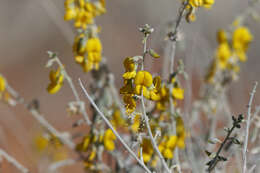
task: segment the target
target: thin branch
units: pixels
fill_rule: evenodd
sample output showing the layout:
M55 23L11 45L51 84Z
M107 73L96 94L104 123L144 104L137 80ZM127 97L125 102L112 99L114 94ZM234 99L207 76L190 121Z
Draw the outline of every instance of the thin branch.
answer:
M19 95L6 81L6 88L8 92L12 95L17 102L18 103L22 104L40 124L54 135L57 137L65 144L71 149L74 149L75 145L73 141L70 138L68 133L64 132L62 132L62 133L57 130L45 119L43 115L40 114L38 110L28 105L31 105L26 103L24 98Z
M44 127L59 139L66 145L71 149L74 149L75 148L75 144L74 143L69 137L69 133L64 132L62 133L57 130L36 110L34 109L29 109L30 112L35 119Z
M2 149L0 147L0 158L3 157L10 163L13 165L19 170L23 173L29 173L29 170L26 168L14 158L7 153Z
M56 162L50 165L48 168L49 171L55 171L60 168L62 167L71 165L76 163L76 160L72 159L66 159L68 160L64 160L57 162Z
M161 153L158 148L157 145L156 141L154 139L151 129L149 122L149 119L146 113L143 94L142 92L141 101L142 105L142 109L145 120L146 125L150 139L153 146L153 147L158 155L164 167L168 173L170 173L171 172Z
M243 173L245 173L247 168L247 153L248 139L250 126L251 122L250 124L251 118L250 120L251 116L251 108L253 100L254 95L256 91L257 85L259 83L255 82L253 89L250 94L250 97L248 105L247 120L246 125L245 138L244 142L243 155Z
M80 86L84 93L87 99L89 100L91 104L102 118L108 126L113 132L116 136L126 149L137 161L140 165L140 166L144 168L146 172L151 173L151 172L147 167L136 155L131 149L125 142L118 133L113 127L111 123L110 122L100 110L95 103L86 90L80 79L79 78L79 82Z

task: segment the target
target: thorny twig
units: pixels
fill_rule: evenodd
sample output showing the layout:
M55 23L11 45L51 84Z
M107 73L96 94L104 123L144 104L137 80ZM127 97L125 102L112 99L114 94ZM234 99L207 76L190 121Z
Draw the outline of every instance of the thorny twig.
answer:
M245 138L244 142L243 155L243 173L245 173L247 168L247 150L248 140L249 132L251 117L251 108L253 100L254 95L256 91L257 85L259 83L255 82L252 92L250 93L250 97L248 105L247 120L246 125Z
M227 134L224 140L221 144L217 152L216 153L212 153L208 151L205 151L208 156L210 157L214 156L210 161L205 164L208 166L207 171L210 172L213 170L219 161L225 161L228 159L220 155L220 153L227 142L227 141L231 140L234 144L240 144L240 142L234 137L230 137L231 134L235 128L239 128L241 127L240 123L241 123L243 119L243 115L241 114L237 117L239 118L236 118L233 116L232 115L233 125L231 129L228 128L227 130Z
M19 170L23 173L29 173L29 170L26 168L14 158L11 156L6 152L2 149L0 147L0 160L2 156L4 158L7 160L7 161L13 165Z

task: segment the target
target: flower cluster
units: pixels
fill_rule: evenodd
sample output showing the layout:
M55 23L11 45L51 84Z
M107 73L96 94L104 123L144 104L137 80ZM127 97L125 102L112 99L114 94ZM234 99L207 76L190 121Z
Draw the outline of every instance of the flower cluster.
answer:
M97 27L94 22L94 18L103 14L106 12L105 5L105 0L101 0L93 2L89 1L81 0L65 0L65 11L64 20L75 20L74 27L82 29L78 31L79 33L75 38L73 48L74 55L76 63L80 64L85 72L87 72L93 69L98 70L99 68L99 64L102 58L102 45L98 35L100 28Z
M148 71L142 70L136 72L137 68L137 63L133 57L127 57L124 61L124 66L126 71L123 75L124 81L124 86L120 89L120 93L123 94L123 99L125 104L126 110L126 111L129 115L131 113L135 110L136 106L135 96L139 96L143 95L146 99L157 102L157 107L159 110L163 110L166 108L166 104L169 103L169 96L170 98L169 90L166 86L166 85L162 83L160 76L152 77L152 76ZM184 91L180 86L178 81L174 78L173 77L172 82L173 87L171 93L171 94L174 100L182 100L184 97Z
M94 18L103 14L106 12L105 5L105 0L101 0L94 2L87 1L83 0L66 0L64 4L65 8L65 11L64 20L68 21L69 20L74 20L74 25L77 29L78 28L86 29L88 25L90 25L94 23Z
M84 162L86 170L92 170L96 169L95 162L97 154L97 151L102 147L103 147L108 151L113 151L115 148L115 143L116 137L112 131L111 129L107 129L104 133L93 133L86 135L80 143L76 147L78 151L85 153L87 153L87 156Z
M180 118L179 116L175 118L176 124L176 135L170 135L164 136L160 144L159 145L159 149L160 151L166 159L172 159L173 157L173 153L175 148L177 147L181 149L183 149L185 146L185 138L186 134L183 121L181 117Z
M80 64L85 72L87 72L93 69L99 70L99 64L102 58L102 45L100 39L96 36L92 36L89 34L83 33L81 34L75 38L73 49L75 55L75 59L76 63ZM87 54L87 58L86 56Z
M186 15L186 21L188 22L192 22L196 20L196 14L195 14L197 9L201 7L208 9L210 9L215 2L215 0L188 0L187 3L188 4L186 8L187 8L188 11Z
M231 77L231 81L237 78L237 75L240 69L240 62L245 62L247 59L246 53L248 48L249 43L252 41L253 37L250 32L248 28L244 26L237 26L232 33L229 33L223 30L219 30L217 34L217 40L219 44L216 53L214 61L213 61L209 72L206 78L206 81L213 84L219 82L219 77L217 76L221 74L224 76L223 73L229 73ZM223 79L224 78L220 78L222 81Z

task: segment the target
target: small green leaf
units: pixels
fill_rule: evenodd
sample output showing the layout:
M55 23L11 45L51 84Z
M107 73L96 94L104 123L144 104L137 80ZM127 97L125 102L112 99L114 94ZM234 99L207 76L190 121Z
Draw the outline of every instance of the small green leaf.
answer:
M149 49L149 53L152 57L157 58L159 58L161 56L152 49Z

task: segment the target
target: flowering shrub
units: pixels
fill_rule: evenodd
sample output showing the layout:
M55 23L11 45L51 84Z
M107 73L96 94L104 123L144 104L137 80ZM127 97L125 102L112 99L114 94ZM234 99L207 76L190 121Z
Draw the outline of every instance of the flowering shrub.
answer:
M67 103L67 113L73 117L79 114L81 118L72 124L74 132L61 132L44 118L39 109L39 100L34 100L27 103L8 82L2 73L0 77L0 98L3 103L12 106L19 104L24 105L30 114L41 126L41 132L34 136L33 145L37 158L47 158L50 162L50 166L44 172L57 172L60 168L82 162L82 169L86 172L165 172L169 173L178 172L202 172L207 171L228 172L227 167L231 165L238 172L258 172L260 168L253 160L260 154L258 130L253 132L251 125L256 129L260 128L259 107L256 107L251 117L251 109L254 95L256 91L257 81L253 87L249 101L246 115L232 116L227 97L228 88L239 79L240 68L249 58L247 53L254 38L253 34L246 22L249 18L257 13L254 8L258 1L252 2L248 8L236 18L230 26L218 30L216 39L218 44L209 64L205 77L201 85L201 92L199 96L188 96L189 90L186 84L190 79L184 63L180 57L176 64L176 45L182 43L184 38L180 30L182 23L187 22L192 27L194 21L201 16L197 11L214 8L214 0L183 0L178 2L180 6L175 22L167 34L165 42L171 47L169 54L161 55L150 46L150 39L156 29L147 24L139 28L142 38L143 51L134 56L128 55L121 64L125 71L121 74L123 81L118 88L115 83L115 76L111 71L104 56L102 40L99 35L101 28L96 22L96 17L106 14L106 0L65 0L64 5L65 12L64 21L72 21L76 32L74 42L71 46L75 62L83 68L83 73L91 75L92 80L87 82L83 79L75 83L67 71L71 67L63 65L62 58L56 53L48 51L49 58L45 67L51 68L49 75L49 84L45 84L48 94L55 94L62 91L62 87L68 84L76 100ZM29 173L29 169L0 148L0 156L15 166L19 171ZM148 66L146 62L166 64L161 68L166 70L168 74L156 73ZM226 117L228 128L218 128L218 116L221 112ZM192 109L187 108L185 100L189 100ZM246 152L249 150L254 151L252 155ZM82 91L78 91L76 85L80 86ZM81 133L81 127L88 130ZM230 158L236 158L235 162ZM243 152L239 151L243 148Z

